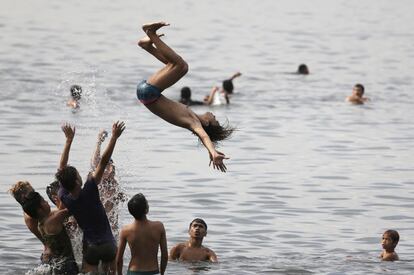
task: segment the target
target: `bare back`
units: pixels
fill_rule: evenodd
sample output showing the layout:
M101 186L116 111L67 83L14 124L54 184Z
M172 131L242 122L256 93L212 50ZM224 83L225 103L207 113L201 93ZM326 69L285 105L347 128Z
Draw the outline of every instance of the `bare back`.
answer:
M131 260L129 264L129 269L137 271L149 271L158 270L158 249L165 232L163 224L157 221L151 221L147 220L144 222L136 221L133 223L126 226L122 229L125 234L127 242L131 251Z
M185 105L169 99L165 96L161 95L158 100L146 106L150 111L163 119L171 124L191 130L192 130L197 126L201 126L201 123L198 118L196 114L189 108Z

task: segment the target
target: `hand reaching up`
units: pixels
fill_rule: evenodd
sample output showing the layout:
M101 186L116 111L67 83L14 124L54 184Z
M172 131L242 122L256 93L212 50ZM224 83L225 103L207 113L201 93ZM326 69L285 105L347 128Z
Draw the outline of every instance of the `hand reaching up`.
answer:
M119 138L120 134L121 135L125 128L125 122L119 121L118 121L114 123L112 127L112 137Z
M76 130L74 126L72 126L68 123L64 123L61 128L65 135L67 139L68 140L72 141L75 135L75 130Z

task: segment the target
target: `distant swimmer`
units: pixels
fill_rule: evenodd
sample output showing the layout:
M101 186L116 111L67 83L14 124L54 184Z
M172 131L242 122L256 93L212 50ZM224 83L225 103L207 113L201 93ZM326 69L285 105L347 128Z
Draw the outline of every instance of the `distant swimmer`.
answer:
M230 97L233 93L234 89L233 80L236 78L241 76L241 72L236 72L231 78L227 79L222 82L222 88L215 87L211 90L210 94L205 97L204 101L205 101L207 105L215 105L230 104Z
M143 194L139 193L132 197L128 203L128 209L130 213L134 218L134 221L130 224L123 226L120 233L119 244L117 255L117 274L122 274L123 264L123 257L126 245L128 244L131 254L131 258L128 267L127 274L132 275L164 274L168 263L168 254L166 234L163 223L158 221L152 221L146 218L149 210L148 202ZM158 253L159 249L161 253L160 262L160 269L158 263Z
M200 105L204 105L206 104L202 101L192 100L192 93L190 88L186 86L181 89L181 96L179 102L183 104L189 106Z
M188 241L184 243L180 243L174 246L170 251L170 260L174 260L189 261L191 262L196 261L203 261L218 262L217 257L213 250L203 246L202 243L204 238L207 234L207 225L203 219L197 218L190 223L188 232L190 237Z
M155 33L159 28L170 25L164 22L160 22L143 25L142 29L148 35L137 43L137 44L160 61L166 66L153 75L146 81L139 82L137 89L137 97L151 112L174 125L188 129L199 138L208 151L210 159L210 165L213 164L213 168L226 172L227 168L223 162L224 159L228 159L225 154L216 150L214 144L219 141L227 139L232 133L234 129L228 126L224 126L220 124L212 113L208 112L202 115L197 115L188 107L175 101L173 101L162 95L162 91L170 87L183 77L187 73L188 69L187 63L159 38L161 37Z
M297 72L297 74L308 75L310 73L307 65L305 64L300 64L298 67L296 74Z
M382 253L380 254L380 258L384 261L395 261L400 259L395 251L395 248L397 245L399 241L399 235L397 231L395 230L387 230L383 233L382 238L382 242L381 242L383 249Z
M365 104L363 103L369 100L369 98L365 97L363 97L364 93L364 86L361 84L357 84L353 87L352 94L352 95L347 97L346 100L348 102L355 104Z
M72 85L70 88L70 92L71 96L67 103L67 106L72 107L70 108L76 109L80 107L80 101L82 93L82 87L78 85Z
M64 274L71 275L78 274L79 272L74 256L71 242L64 225L64 221L69 215L69 211L66 209L59 209L51 211L50 206L38 192L30 192L28 195L23 205L24 212L32 218L38 220L38 229L45 244L49 249L49 254L47 260L43 262L49 264L52 270L50 274Z
M102 261L104 272L112 274L115 270L116 243L104 208L100 199L97 185L101 184L102 177L113 152L115 145L125 128L124 122L117 121L112 127L112 136L102 156L96 169L88 178L84 185L77 169L72 166L67 166L59 170L56 174L56 179L60 182L61 187L58 193L59 198L76 220L83 233L83 272L97 272L99 263ZM68 159L68 151L64 150L62 155L62 159Z

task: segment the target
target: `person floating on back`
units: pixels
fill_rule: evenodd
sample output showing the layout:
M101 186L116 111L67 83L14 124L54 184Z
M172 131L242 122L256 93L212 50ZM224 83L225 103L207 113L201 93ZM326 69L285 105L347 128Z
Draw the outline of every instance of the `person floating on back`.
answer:
M170 251L170 260L192 261L204 261L217 262L217 257L213 250L203 246L202 243L204 238L207 234L207 225L203 219L197 218L190 223L188 232L190 237L188 241L184 243L180 243L174 246Z
M355 104L365 104L363 103L369 100L369 98L363 97L364 93L364 86L361 84L357 84L353 87L352 94L352 95L347 97L346 100L348 102Z
M166 65L147 80L139 83L137 89L137 97L151 112L170 123L187 129L197 136L209 152L210 161L210 165L213 164L213 168L226 172L227 168L223 162L224 159L228 159L225 154L216 150L214 145L219 141L227 139L232 133L234 129L228 126L222 126L211 112L200 115L195 114L191 109L184 105L169 99L162 94L163 91L173 85L187 73L188 69L187 63L167 45L160 39L161 35L157 35L156 32L159 28L170 25L164 22L146 24L141 28L148 36L138 41L138 45Z
M101 183L102 176L113 152L117 140L125 129L125 122L115 122L112 127L112 135L110 140L95 171L89 177L82 188L82 180L76 168L72 166L65 166L56 173L56 178L60 183L62 187L58 193L59 198L76 220L83 233L83 272L97 272L99 263L102 261L105 274L113 274L115 269L116 243L104 208L100 199L97 185ZM61 158L69 158L65 150Z
M397 245L399 241L399 235L397 231L393 230L387 230L383 233L382 238L382 242L381 242L383 249L382 253L380 254L380 258L384 261L395 261L400 259L395 251L395 248Z
M241 72L236 72L231 78L227 79L222 82L222 88L217 87L213 87L209 95L207 95L204 99L205 104L208 105L215 105L230 104L230 97L233 93L234 89L233 80L238 77L241 76Z
M127 243L131 251L131 259L129 265L127 275L140 275L159 274L163 275L165 272L168 260L168 255L166 233L163 224L158 221L151 221L146 218L149 210L148 202L143 194L139 193L132 197L128 203L128 210L135 220L131 224L123 226L120 233L119 247L117 253L117 274L122 275L123 263L123 257L126 245ZM160 270L158 264L158 248L160 248L161 255Z
M72 85L70 88L71 98L68 100L67 105L68 106L74 109L78 109L80 106L80 101L82 93L82 87L78 85Z

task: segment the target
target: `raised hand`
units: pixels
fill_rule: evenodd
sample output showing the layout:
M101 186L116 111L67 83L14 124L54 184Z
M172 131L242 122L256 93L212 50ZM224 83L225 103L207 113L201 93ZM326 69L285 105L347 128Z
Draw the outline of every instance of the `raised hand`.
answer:
M76 130L74 126L72 126L68 123L64 123L61 128L65 135L68 140L73 140L73 139L75 135L75 130Z
M210 167L212 163L213 164L213 168L219 170L223 172L226 172L227 168L223 162L224 159L229 159L229 157L226 157L224 153L218 151L214 151L211 155L210 153L210 161L209 165Z
M105 130L101 130L98 135L98 141L102 143L102 141L103 143L105 139L108 135L108 132Z
M121 121L122 122L118 121L114 123L112 127L112 137L119 138L120 134L121 135L125 128L125 122Z

